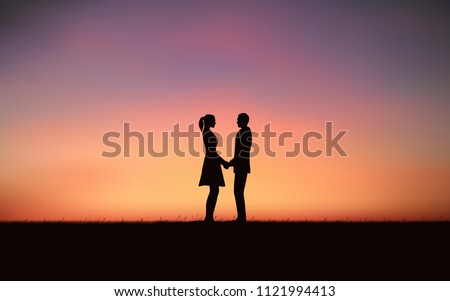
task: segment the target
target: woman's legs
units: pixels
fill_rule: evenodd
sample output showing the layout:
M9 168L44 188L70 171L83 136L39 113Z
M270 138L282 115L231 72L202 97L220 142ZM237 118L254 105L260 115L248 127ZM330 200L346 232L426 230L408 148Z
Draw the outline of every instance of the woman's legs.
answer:
M206 210L205 221L210 221L210 222L214 221L214 212L217 201L219 191L219 187L217 186L210 186L210 192L207 199L206 206Z

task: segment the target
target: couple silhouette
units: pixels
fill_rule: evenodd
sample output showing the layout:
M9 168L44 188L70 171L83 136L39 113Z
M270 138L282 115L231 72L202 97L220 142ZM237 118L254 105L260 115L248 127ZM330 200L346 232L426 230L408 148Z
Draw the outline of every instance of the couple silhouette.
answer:
M225 184L222 172L221 165L227 170L231 165L234 169L235 178L234 183L234 193L238 216L235 222L246 223L246 213L244 191L248 173L250 173L250 150L252 142L252 134L250 128L248 127L249 117L245 112L238 115L237 124L240 129L236 135L234 157L228 162L218 155L216 149L218 141L211 129L215 127L216 121L214 115L208 114L200 118L199 123L200 130L202 131L205 150L205 158L203 163L202 172L198 186L209 186L210 190L206 204L206 213L204 221L210 223L214 222L214 212L216 205L220 186L224 187Z

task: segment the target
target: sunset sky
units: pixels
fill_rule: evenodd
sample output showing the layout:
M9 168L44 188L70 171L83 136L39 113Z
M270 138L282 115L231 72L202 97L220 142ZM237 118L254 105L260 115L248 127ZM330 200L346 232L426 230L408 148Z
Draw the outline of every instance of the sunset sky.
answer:
M64 1L14 1L0 6L0 220L167 220L203 218L208 187L197 187L204 157L177 157L173 151L173 140L169 138L169 156L162 158L138 157L137 139L132 140L131 157L104 158L101 151L112 151L102 143L103 134L110 131L123 132L124 123L130 123L132 131L155 132L155 149L161 149L161 132L171 131L177 123L184 132L191 123L198 133L198 118L208 113L215 115L217 124L213 130L224 137L237 129L236 118L240 112L249 113L251 130L261 133L267 123L277 133L291 131L294 135L282 146L272 145L277 157L269 157L262 151L251 159L251 171L246 186L247 218L258 220L384 220L450 220L450 6L411 1L379 1L369 4L363 1L241 1L85 1L69 4ZM334 134L341 130L349 131L339 142L349 156L343 158L335 152L329 157L309 158L302 154L291 159L284 155L306 132L315 131L325 134L326 121L332 121ZM234 173L223 169L226 187L221 188L216 209L217 219L229 220L236 216L233 192ZM262 149L263 139L259 135L253 142ZM322 139L311 144L315 148L325 147ZM202 151L202 140L196 139L197 151Z

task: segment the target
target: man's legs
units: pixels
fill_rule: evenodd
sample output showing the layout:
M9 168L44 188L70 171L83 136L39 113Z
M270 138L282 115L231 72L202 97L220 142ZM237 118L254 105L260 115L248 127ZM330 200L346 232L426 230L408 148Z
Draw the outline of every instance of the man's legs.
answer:
M237 220L238 221L245 222L246 220L246 211L245 204L244 191L246 183L247 175L247 173L235 173L234 192L237 210L238 215Z

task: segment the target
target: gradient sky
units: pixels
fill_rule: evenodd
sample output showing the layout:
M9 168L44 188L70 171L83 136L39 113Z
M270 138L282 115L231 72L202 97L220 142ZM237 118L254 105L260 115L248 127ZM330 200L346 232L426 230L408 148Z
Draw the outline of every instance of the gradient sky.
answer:
M248 179L246 191L248 218L284 220L387 219L450 219L450 33L449 6L406 1L378 1L371 4L359 1L249 1L206 1L82 1L72 4L56 1L13 1L9 4L1 4L0 39L0 220L118 220L194 219L203 217L208 188L198 186L203 157L178 158L172 152L165 158L137 157L137 145L133 143L132 158L103 158L102 135L109 131L123 132L123 122L130 122L132 130L155 133L158 146L161 131L170 131L177 122L183 130L207 113L215 114L217 122L214 131L225 136L236 129L236 116L243 111L249 113L251 130L259 133L268 122L276 132L291 131L295 134L285 148L273 146L279 156L271 158L261 153L251 159L252 171ZM340 143L350 156L286 158L282 153L309 131L325 132L325 121L333 121L335 130L349 130ZM220 192L216 213L218 219L232 219L236 214L233 193L233 172L224 170L226 185ZM254 142L262 147L263 140L257 137ZM201 150L199 139L195 145Z

